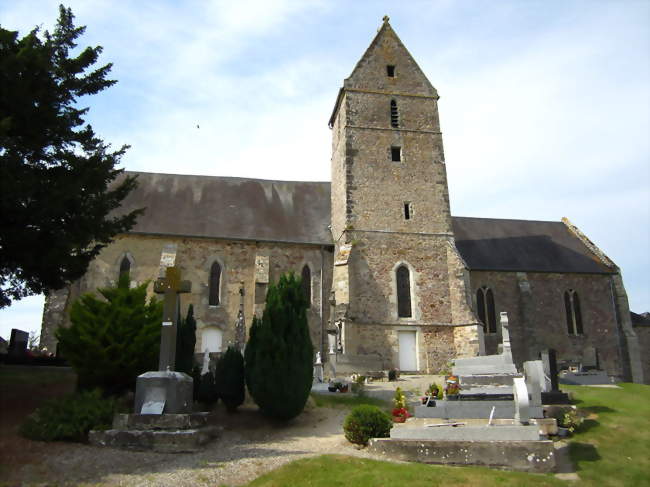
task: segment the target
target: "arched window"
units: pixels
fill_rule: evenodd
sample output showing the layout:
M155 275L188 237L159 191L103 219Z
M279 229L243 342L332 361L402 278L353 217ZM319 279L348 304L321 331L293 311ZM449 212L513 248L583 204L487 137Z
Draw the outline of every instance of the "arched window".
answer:
M311 305L312 296L311 295L311 272L309 266L305 264L302 270L301 275L301 283L303 294L305 297L307 304L308 309Z
M125 254L124 256L120 263L119 274L120 279L125 274L129 275L131 267L131 263L129 259Z
M398 310L398 317L412 317L410 283L410 272L406 265L402 265L397 268L396 273L397 300Z
M583 329L579 297L577 291L570 289L564 293L565 308L567 323L568 333L572 335L583 335Z
M391 121L391 125L394 129L399 127L399 116L398 111L397 104L395 100L391 100L390 105Z
M215 261L211 267L209 281L209 306L218 306L220 303L220 287L221 271L221 267L219 263Z
M496 325L496 315L494 297L493 293L491 289L484 286L477 290L477 311L479 319L484 325L485 333L496 333L497 328Z

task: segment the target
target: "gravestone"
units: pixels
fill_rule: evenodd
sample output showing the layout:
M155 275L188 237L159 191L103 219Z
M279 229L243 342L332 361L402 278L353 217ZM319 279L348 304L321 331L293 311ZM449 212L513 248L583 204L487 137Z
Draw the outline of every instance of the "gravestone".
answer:
M28 346L29 338L29 333L18 329L12 329L11 332L9 345L8 350L8 354L15 357L25 355Z
M313 383L322 383L324 378L323 375L323 366L320 352L317 352L315 361L314 365L313 378Z
M546 349L541 352L541 358L544 370L544 372L550 383L550 390L541 393L542 404L568 404L570 401L568 395L559 389L557 360L556 351L553 349Z
M596 347L590 346L585 348L583 352L582 365L582 370L585 371L591 370L595 370L599 369L598 353Z

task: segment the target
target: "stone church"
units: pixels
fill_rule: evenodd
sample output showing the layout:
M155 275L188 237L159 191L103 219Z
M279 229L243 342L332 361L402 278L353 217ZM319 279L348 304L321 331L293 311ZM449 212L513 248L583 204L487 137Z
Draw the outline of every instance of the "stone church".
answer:
M537 359L542 349L553 348L566 366L595 362L611 376L642 382L643 369L619 268L567 219L556 222L456 217L451 215L445 161L437 108L438 93L385 19L376 36L339 91L329 122L332 133L331 182L297 182L132 172L140 184L122 203L125 211L146 207L146 211L129 234L120 235L93 261L83 279L46 296L41 343L52 350L56 347L55 330L67 324L69 306L80 294L115 284L121 272L128 271L133 285L156 280L162 248L169 243L177 245L176 263L193 290L181 298L183 311L192 302L197 320L196 353L220 351L233 341L240 312L249 328L252 316L263 310L267 286L289 270L301 276L309 303L308 316L314 350L327 357L328 329L336 329L340 363L372 370L395 368L432 374L445 369L453 358L495 353L500 339L499 312L508 312L514 362Z

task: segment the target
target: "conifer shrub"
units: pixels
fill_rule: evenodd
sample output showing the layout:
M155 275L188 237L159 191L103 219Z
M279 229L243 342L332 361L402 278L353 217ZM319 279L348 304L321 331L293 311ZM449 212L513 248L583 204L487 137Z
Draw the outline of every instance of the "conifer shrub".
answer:
M20 427L20 435L33 440L48 441L66 441L83 442L87 441L88 433L91 429L106 429L110 427L116 408L116 400L112 398L103 398L100 390L93 390L47 401L26 419Z
M147 282L135 288L129 288L129 275L126 273L121 276L117 287L99 289L102 299L91 293L83 295L73 303L70 314L71 326L67 328L62 327L57 330L56 336L59 341L59 349L78 375L78 385L81 390L100 388L109 394L118 394L128 389L134 390L137 376L149 370L157 370L162 316L162 303L154 299L147 303L146 296Z
M266 299L266 304L261 321L254 317L245 353L245 370L246 384L253 399L264 414L279 419L288 420L300 414L304 408L310 393L313 376L313 348L309 332L306 313L307 303L301 287L301 281L291 274L281 276L277 284L269 286Z
M176 365L175 370L181 372L191 375L194 365L194 353L196 341L196 321L193 315L193 305L189 304L187 315L184 320L180 319L177 329L176 356Z
M215 378L217 393L229 412L233 412L244 402L245 394L244 359L241 353L237 348L230 346L218 362L216 366Z
M359 405L352 410L345 419L343 424L344 434L347 440L356 444L367 445L369 438L384 438L389 437L392 422L390 416L376 406L368 405Z
M196 399L207 406L210 407L214 406L218 401L219 397L215 381L214 373L208 371L206 374L200 375Z

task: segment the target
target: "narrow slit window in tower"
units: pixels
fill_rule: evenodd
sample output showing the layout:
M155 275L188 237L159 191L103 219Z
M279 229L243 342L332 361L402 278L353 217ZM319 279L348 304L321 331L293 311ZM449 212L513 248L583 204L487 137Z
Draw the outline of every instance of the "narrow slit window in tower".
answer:
M395 66L393 65L388 65L386 66L387 70L387 76L390 77L395 77Z
M400 162L401 160L401 147L397 146L392 146L391 149L391 158L393 162Z
M410 202L405 202L404 205L404 219L406 220L410 220L412 217L412 206Z
M391 100L390 105L391 121L391 125L394 129L399 127L399 116L398 111L397 104L395 100Z

